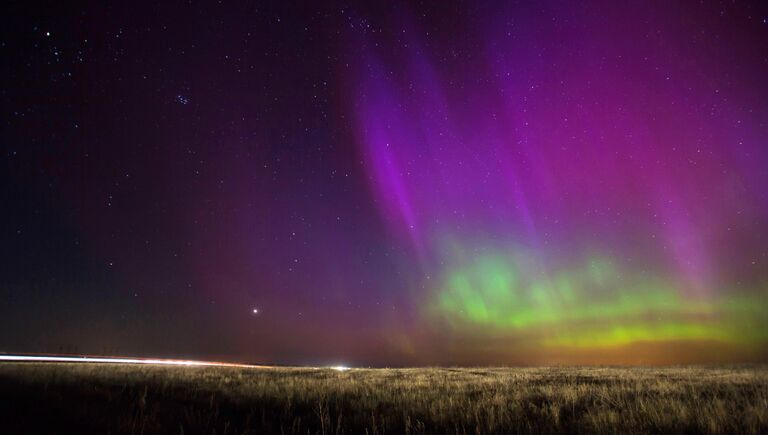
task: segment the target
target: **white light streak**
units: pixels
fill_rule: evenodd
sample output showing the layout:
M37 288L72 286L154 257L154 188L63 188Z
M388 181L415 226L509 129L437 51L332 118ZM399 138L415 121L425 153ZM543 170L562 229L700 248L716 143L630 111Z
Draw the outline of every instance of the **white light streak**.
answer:
M121 357L76 356L53 356L31 355L12 355L0 354L0 361L31 362L62 362L87 363L137 364L181 366L201 366L224 367L261 368L265 368L270 366L265 366L231 363L206 361L184 360L149 358Z

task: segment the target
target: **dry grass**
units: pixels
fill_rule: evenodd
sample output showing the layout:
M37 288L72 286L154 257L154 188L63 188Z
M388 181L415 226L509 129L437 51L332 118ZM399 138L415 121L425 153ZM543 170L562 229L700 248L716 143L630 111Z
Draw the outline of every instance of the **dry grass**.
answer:
M363 369L339 372L328 369L287 368L267 369L172 367L95 364L52 364L20 363L0 365L0 416L8 433L215 433L219 434L256 433L314 434L457 433L768 433L768 367L709 368L483 368Z

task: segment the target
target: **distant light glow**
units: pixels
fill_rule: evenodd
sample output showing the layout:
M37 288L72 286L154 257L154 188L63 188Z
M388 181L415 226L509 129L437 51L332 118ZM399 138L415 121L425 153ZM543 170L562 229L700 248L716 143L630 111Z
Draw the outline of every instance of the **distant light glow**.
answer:
M340 371L346 371L350 369L349 367L341 365L339 365L331 367L333 370Z

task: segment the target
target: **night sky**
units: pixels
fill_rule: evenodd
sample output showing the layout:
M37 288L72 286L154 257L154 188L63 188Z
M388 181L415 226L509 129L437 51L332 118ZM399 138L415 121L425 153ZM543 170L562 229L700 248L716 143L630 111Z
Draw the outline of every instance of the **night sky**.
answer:
M212 2L3 2L0 13L0 351L181 357L275 363L372 365L744 362L768 360L768 5L761 2L572 2L544 2Z

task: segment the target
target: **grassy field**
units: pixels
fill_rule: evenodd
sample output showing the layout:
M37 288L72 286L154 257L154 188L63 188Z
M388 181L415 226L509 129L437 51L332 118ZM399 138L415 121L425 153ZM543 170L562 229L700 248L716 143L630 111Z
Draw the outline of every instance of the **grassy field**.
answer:
M289 434L482 433L768 433L768 367L706 368L498 368L357 369L341 372L328 369L288 368L222 368L50 363L1 363L0 368L0 413L2 433L69 433L198 434L282 433Z

